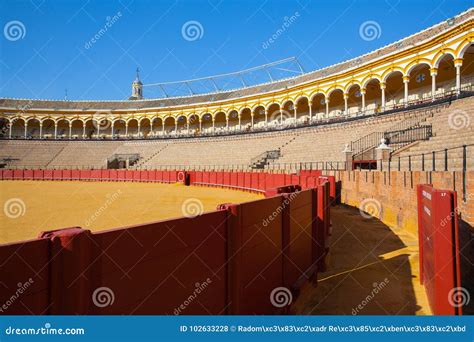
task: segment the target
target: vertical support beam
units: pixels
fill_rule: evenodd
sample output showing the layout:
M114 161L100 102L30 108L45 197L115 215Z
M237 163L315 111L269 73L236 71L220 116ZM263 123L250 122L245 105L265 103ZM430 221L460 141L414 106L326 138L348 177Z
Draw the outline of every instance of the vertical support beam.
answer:
M56 121L54 124L55 128L54 129L54 138L56 141L57 137L57 130L58 124Z
M348 101L349 95L348 93L344 93L343 95L344 99L344 115L348 116Z
M112 121L111 126L111 136L113 140L114 137L114 121Z
M42 138L42 130L43 124L41 120L39 123L40 128L39 137L41 140Z
M310 101L308 101L309 109L309 113L310 123L312 120L312 100Z
M454 60L454 64L456 69L456 92L459 96L461 89L461 67L463 63L463 59L462 58L458 58Z
M380 82L381 94L381 110L382 112L385 111L386 102L385 95L386 83L384 82Z
M438 69L436 68L431 68L430 71L432 79L432 90L431 88L432 101L436 100L435 99L436 89L436 78Z
M407 107L408 105L408 85L410 80L410 76L403 76L404 90L404 106Z
M330 117L329 116L329 98L325 98L326 114L326 118Z
M265 127L269 126L268 125L268 111L265 107Z
M125 121L125 136L128 137L128 121Z
M294 125L296 128L297 124L297 109L298 107L296 103L294 106Z
M9 139L13 138L12 137L12 128L14 121L15 120L11 121L10 119L9 124Z
M254 112L251 112L251 126L253 129L254 125Z
M199 117L199 131L201 134L202 130L202 119L203 118Z
M86 135L86 122L82 121L83 127L83 139L85 139Z
M361 88L360 93L361 91L362 103L362 113L363 111L365 115L366 108L365 97L366 92L366 88Z
M240 131L241 129L241 113L239 113L238 116L238 125Z
M27 132L28 122L26 119L24 122L24 137L26 140L27 136Z
M100 120L96 120L97 132L96 136L98 140L100 137L100 130L101 122Z
M69 123L69 139L72 139L72 123L71 121L67 122Z

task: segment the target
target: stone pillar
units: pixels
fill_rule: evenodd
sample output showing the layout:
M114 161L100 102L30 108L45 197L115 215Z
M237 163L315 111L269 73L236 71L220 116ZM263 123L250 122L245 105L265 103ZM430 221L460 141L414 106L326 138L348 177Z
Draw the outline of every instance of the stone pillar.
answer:
M363 88L359 91L361 92L362 102L362 113L363 111L365 115L366 108L365 97L366 92L366 88Z
M326 118L330 117L329 116L329 99L325 99L326 113Z
M25 120L24 123L24 137L26 140L27 136L27 133L28 121Z
M382 112L385 111L386 102L385 95L386 84L385 82L381 82L380 84L381 92L381 108Z
M9 121L9 139L13 138L12 137L12 127L14 122L13 121Z
M69 139L73 138L72 137L72 122L69 122Z
M40 129L39 136L41 140L42 138L42 123L40 120L39 127L40 125Z
M54 132L54 139L57 139L57 129L58 123L56 122L53 124L55 125Z
M251 126L253 129L254 123L254 114L252 111L251 116Z
M463 59L462 58L458 58L454 60L454 64L456 69L456 93L459 94L461 90L461 67L463 63Z
M308 102L309 108L309 117L311 123L312 120L312 101L310 101Z
M386 145L386 141L383 137L381 140L381 144L376 148L377 170L382 170L382 165L383 163L387 163L390 159L390 153L392 149L388 146Z
M346 170L352 170L353 168L352 158L353 156L353 152L350 147L349 144L345 144L345 147L343 151L342 152L344 155L346 166Z
M431 68L430 71L432 79L432 91L431 89L432 101L436 100L435 99L436 89L436 84L437 68Z
M86 122L83 122L82 120L83 126L83 139L87 138L86 137Z
M114 137L114 121L112 121L111 126L111 136L113 140Z
M344 115L348 116L348 101L349 95L348 93L344 93L343 95L344 99Z
M408 86L410 79L410 77L408 76L403 76L404 90L404 103L405 107L408 106Z

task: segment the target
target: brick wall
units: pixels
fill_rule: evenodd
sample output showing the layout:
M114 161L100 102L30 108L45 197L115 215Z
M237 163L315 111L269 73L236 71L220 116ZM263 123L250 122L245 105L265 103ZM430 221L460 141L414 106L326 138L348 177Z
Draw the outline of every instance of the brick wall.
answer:
M396 171L387 172L373 171L335 171L336 180L341 182L341 202L355 207L368 207L373 209L373 214L386 224L392 227L408 229L413 232L417 232L417 205L416 188L417 184L432 184L437 188L457 191L458 197L458 206L461 218L471 226L474 226L474 171L467 171L466 176L466 190L463 194L463 175L461 171L451 172L444 172L414 171L410 172ZM464 195L466 201L462 200Z

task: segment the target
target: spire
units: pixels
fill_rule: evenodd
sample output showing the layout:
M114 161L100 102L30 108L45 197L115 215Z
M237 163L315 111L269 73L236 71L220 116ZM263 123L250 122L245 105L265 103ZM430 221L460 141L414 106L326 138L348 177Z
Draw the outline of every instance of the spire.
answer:
M136 69L136 77L135 82L140 83L141 83L140 78L140 70L138 66Z

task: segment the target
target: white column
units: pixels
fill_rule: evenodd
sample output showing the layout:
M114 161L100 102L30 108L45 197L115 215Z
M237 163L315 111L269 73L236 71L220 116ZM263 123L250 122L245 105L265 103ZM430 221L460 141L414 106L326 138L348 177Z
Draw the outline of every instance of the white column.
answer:
M343 94L344 100L344 115L348 116L348 102L349 94L345 93Z
M325 99L326 112L326 116L328 119L329 115L329 99Z
M69 121L69 139L73 138L72 137L72 122Z
M408 106L408 86L410 79L410 77L408 76L403 76L404 90L404 103L405 107Z
M96 120L97 129L97 133L96 135L99 140L100 137L100 128L101 122L100 120Z
M454 62L456 70L456 90L457 94L459 94L461 90L461 67L463 63L463 59L462 58L458 58L454 60Z
M202 120L203 119L199 118L199 130L201 134L202 128Z
M12 127L14 122L13 121L9 121L9 139L13 138L12 137Z
M114 121L112 121L111 126L111 136L113 140L114 137Z
M308 102L309 106L309 116L311 122L312 119L312 101L310 101Z
M381 82L380 84L381 92L381 110L382 112L385 111L385 107L386 103L385 94L386 84L385 82Z
M252 111L251 116L251 126L253 129L254 123L254 114Z
M229 118L230 117L226 116L226 130L230 129L229 128Z
M295 103L294 108L294 126L298 125L297 124L297 106Z
M126 138L128 135L128 121L126 121L125 124L126 127L124 128L126 128L125 133Z
M27 131L28 121L24 121L24 137L26 140L27 136Z
M137 128L137 134L140 138L141 121L138 121Z
M86 136L86 122L82 121L83 127L83 138L87 137Z
M366 110L365 96L366 92L366 88L363 88L359 91L361 92L362 104L362 112L365 112Z
M431 68L430 71L432 79L432 90L431 88L432 101L436 100L435 99L436 89L436 84L437 68Z
M40 120L40 131L39 136L41 140L42 138L42 123Z
M265 127L269 126L268 125L268 112L266 108L265 110Z
M238 125L240 131L241 129L241 115L239 112L238 117Z
M57 131L58 123L56 122L53 124L55 125L54 134L54 139L57 139Z

